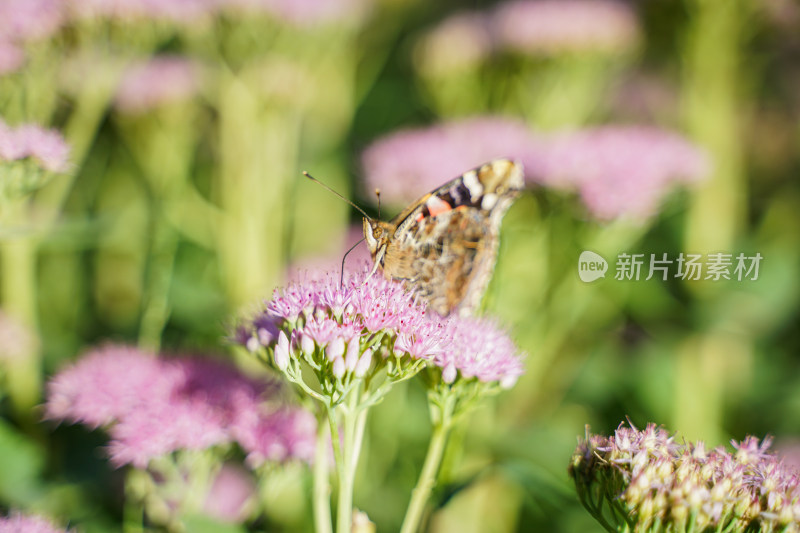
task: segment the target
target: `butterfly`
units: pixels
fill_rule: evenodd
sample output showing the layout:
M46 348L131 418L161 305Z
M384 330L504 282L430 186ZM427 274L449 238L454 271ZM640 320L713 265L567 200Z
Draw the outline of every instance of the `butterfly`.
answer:
M466 172L415 201L389 222L364 217L363 222L364 236L374 263L373 272L380 267L385 278L402 281L440 315L445 316L455 312L463 316L472 314L480 303L494 269L499 242L499 231L501 220L523 188L523 172L521 164L505 159L498 159Z

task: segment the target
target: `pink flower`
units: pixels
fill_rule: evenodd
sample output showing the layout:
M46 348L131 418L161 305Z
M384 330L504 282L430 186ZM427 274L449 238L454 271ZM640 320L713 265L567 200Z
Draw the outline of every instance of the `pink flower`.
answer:
M243 375L226 363L204 358L160 359L132 348L108 346L91 353L76 364L59 373L48 385L47 417L83 423L91 427L107 426L111 435L110 454L115 465L131 464L144 469L151 459L182 449L199 450L236 440L243 427L259 427L284 409L264 408L264 399L277 393L276 385L255 381ZM276 434L276 438L291 440L296 438L296 432L289 435ZM293 447L283 457L295 457Z
M609 219L625 216L640 218L651 216L657 211L660 201L674 183L685 183L699 180L709 173L709 164L705 153L678 135L653 128L643 127L608 127L557 133L542 140L537 155L526 168L526 176L529 180L557 187L577 189L590 212L598 218Z
M16 132L26 150L27 155L39 160L44 168L52 172L65 172L69 169L68 158L70 148L60 133L54 130L48 130L36 125L21 125Z
M173 369L164 364L163 360L134 348L109 345L90 352L75 364L63 370L49 382L47 389L46 418L54 420L65 420L82 423L92 427L104 426L124 418L131 413L144 408L151 403L169 403L176 377Z
M0 311L0 361L12 363L23 360L32 355L38 346L39 340L29 328L12 317Z
M66 172L69 168L68 157L70 148L60 133L55 130L46 129L34 124L24 124L13 129L0 120L0 161L12 161L19 160L29 157L36 159L44 169L53 172Z
M0 533L63 533L67 530L54 526L50 521L42 517L30 515L25 515L15 512L6 517L0 517Z
M172 397L163 402L147 402L143 407L127 413L110 431L112 438L109 448L109 453L112 462L119 467L129 463L138 468L146 468L151 459L167 455L177 450L201 450L228 442L229 436L225 426L223 413L207 402L199 401L191 401L178 397Z
M220 470L214 480L205 501L204 511L213 517L228 523L236 523L243 522L247 517L249 511L250 503L256 495L256 486L251 474L244 469L231 463L226 463Z
M337 380L349 373L362 378L372 365L374 351L384 357L406 357L410 360L424 360L441 369L447 369L447 377L457 372L465 379L477 378L481 382L496 382L505 388L512 387L523 370L522 362L510 338L490 320L453 317L445 319L434 313L430 314L401 284L363 272L346 278L343 286L331 275L327 279L289 286L276 294L264 313L253 320L253 325L268 316L281 330L279 343L272 338L263 346L272 347L276 361L286 353L295 358L310 357L324 348L323 353L312 365L329 365L331 374ZM274 301L283 299L285 294L303 295L304 320L299 318L298 307L273 305ZM249 339L243 334L237 341L249 347ZM374 338L382 339L379 345L369 343ZM340 302L338 311L329 302ZM289 346L289 337L295 339L293 348ZM250 338L257 338L252 326Z
M634 13L627 4L614 0L520 0L499 5L493 16L493 34L501 47L524 53L547 55L572 52L579 53L593 52L612 53L628 50L638 42L640 30Z
M59 30L65 19L62 2L58 0L3 0L0 4L0 34L4 39L19 42L32 41L49 37Z
M800 493L800 480L794 470L787 467L768 451L770 439L759 440L750 436L740 443L732 442L737 451L732 454L722 446L708 452L702 442L679 444L663 429L650 424L643 430L621 425L613 436L593 435L579 444L573 456L569 471L585 505L595 508L605 502L584 500L586 494L597 494L615 505L622 505L626 528L642 529L658 516L662 527L669 529L760 531L796 529L800 524L800 510L796 507Z
M19 70L25 62L25 55L22 49L18 46L8 41L0 40L0 76L8 75Z
M234 428L234 434L244 450L247 454L247 463L253 467L257 467L267 462L284 461L290 458L294 458L309 463L313 462L315 447L317 423L315 417L306 410L298 409L283 409L271 412L265 411L261 416L240 420Z
M451 122L429 127L404 130L391 134L372 143L363 153L361 158L366 180L365 189L369 195L377 188L381 188L381 197L386 203L403 207L431 190L456 177L469 168L476 167L492 159L505 157L521 161L525 167L536 162L530 158L538 156L536 140L531 131L520 121L494 116L486 116Z
M447 383L452 383L456 378L456 370L463 379L475 378L484 383L495 382L504 388L511 388L524 371L523 363L516 347L507 334L490 320L473 318L450 319L448 326L448 340L433 358L433 364L443 371L443 380Z
M200 74L198 66L194 63L187 59L175 56L159 56L132 66L123 77L115 101L116 107L121 111L127 113L142 113L161 106L190 98L198 91L200 83Z
M334 380L341 380L347 375L363 377L372 365L373 353L378 353L384 358L393 353L399 357L408 356L406 361L430 358L440 346L445 328L441 317L435 314L429 315L424 305L399 283L387 280L379 274L371 275L367 269L356 274L347 273L341 286L339 276L332 273L321 279L292 284L281 290L276 290L272 300L267 303L265 311L240 328L236 335L236 341L252 350L262 347L271 349L267 358L280 372L297 366L289 363L304 359ZM263 343L258 334L259 325L268 322L280 329L279 335L270 335Z

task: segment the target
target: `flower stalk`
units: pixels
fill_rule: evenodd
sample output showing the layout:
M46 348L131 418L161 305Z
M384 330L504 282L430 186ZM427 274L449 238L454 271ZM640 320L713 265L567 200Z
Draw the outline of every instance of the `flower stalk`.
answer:
M454 409L456 404L454 396L448 395L441 407L431 403L431 414L433 425L431 437L421 473L415 487L412 492L412 496L401 528L401 533L415 533L419 528L425 507L436 482L443 455L452 426Z

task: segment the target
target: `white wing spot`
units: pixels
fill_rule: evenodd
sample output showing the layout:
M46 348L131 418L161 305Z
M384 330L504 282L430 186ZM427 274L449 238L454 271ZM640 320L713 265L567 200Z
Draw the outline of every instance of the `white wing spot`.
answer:
M491 210L496 204L498 200L498 196L493 193L489 193L483 197L481 205L482 209L487 210Z
M464 184L470 193L471 198L469 199L472 201L483 193L483 186L480 182L478 178L477 174L475 170L471 170L463 174L462 178Z

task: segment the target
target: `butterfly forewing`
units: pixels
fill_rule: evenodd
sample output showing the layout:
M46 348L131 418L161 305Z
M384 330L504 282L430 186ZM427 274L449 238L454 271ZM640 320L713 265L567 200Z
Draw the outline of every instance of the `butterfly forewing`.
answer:
M365 237L376 265L381 267L386 278L403 281L441 315L447 315L454 311L469 315L479 304L492 273L496 259L499 229L502 218L523 186L521 165L505 159L490 162L460 176L414 202L390 222L384 222L365 219L364 227Z

